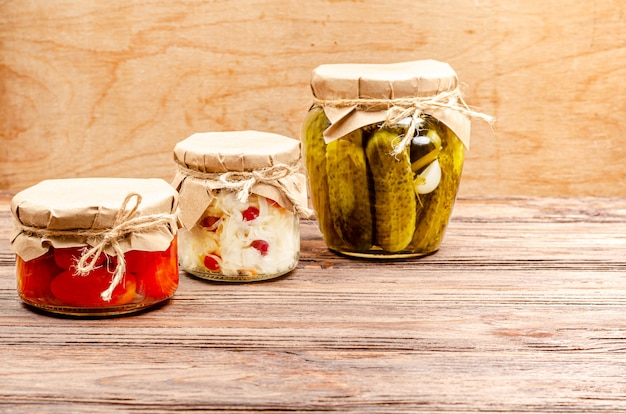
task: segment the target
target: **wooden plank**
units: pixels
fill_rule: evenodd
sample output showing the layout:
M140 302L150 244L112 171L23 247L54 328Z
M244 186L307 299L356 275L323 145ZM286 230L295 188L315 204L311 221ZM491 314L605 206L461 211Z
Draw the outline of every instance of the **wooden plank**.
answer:
M311 70L319 64L341 62L388 62L432 58L449 62L459 73L468 103L498 118L496 130L476 121L461 196L620 196L626 193L626 170L619 168L626 157L626 147L618 141L624 132L622 118L626 108L625 70L626 3L619 0L596 2L546 1L502 2L494 0L438 2L387 0L350 1L316 0L303 3L284 0L185 1L111 1L104 4L74 0L64 0L60 3L5 1L0 4L0 190L15 192L46 178L84 176L155 176L169 180L173 174L171 154L174 144L196 131L258 129L296 137L311 98L308 84Z
M270 282L247 284L210 283L182 275L180 287L173 299L162 307L138 315L108 319L76 319L52 317L26 309L15 295L14 262L5 236L0 239L0 410L19 413L44 412L177 411L238 412L377 412L400 413L431 412L618 412L626 410L624 371L626 287L623 282L626 240L626 198L518 198L512 199L474 198L459 200L445 241L439 253L417 260L376 262L338 257L327 250L313 221L302 226L302 255L298 268L286 277ZM11 223L5 206L0 213L0 233L7 234Z

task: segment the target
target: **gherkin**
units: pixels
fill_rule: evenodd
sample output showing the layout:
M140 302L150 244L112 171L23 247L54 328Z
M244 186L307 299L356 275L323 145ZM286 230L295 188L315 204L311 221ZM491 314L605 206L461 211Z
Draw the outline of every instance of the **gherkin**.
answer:
M429 253L435 251L440 245L451 214L459 184L462 170L465 148L460 140L449 128L437 121L430 119L427 123L427 128L435 129L442 138L442 148L438 158L441 167L442 175L441 181L435 190L421 199L423 209L418 217L415 233L408 248L417 252Z
M398 129L389 128L381 128L373 131L366 145L366 154L370 166L374 187L376 244L386 251L393 253L401 251L411 242L416 222L417 203L413 187L413 175L408 147L396 156L392 155L393 145L399 141Z
M321 107L314 107L308 113L303 125L301 135L303 157L308 174L308 180L313 207L314 207L319 228L323 235L326 243L330 246L336 245L340 240L333 226L329 211L330 211L330 203L326 170L326 145L323 134L330 123Z
M335 230L345 243L347 248L360 251L369 249L372 244L372 217L369 194L367 167L365 154L362 144L362 130L359 129L342 138L330 142L326 148L326 165L330 203L330 211Z

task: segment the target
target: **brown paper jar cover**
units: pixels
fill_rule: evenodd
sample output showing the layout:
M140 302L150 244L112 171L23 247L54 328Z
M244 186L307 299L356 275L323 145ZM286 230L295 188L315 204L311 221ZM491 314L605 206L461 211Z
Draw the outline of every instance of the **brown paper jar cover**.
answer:
M457 91L458 85L458 76L449 64L434 60L420 60L408 62L381 64L326 64L316 67L312 72L311 85L313 96L318 99L332 125L324 134L327 143L364 126L385 121L390 104L383 102L373 104L366 110L362 110L361 104L350 105L350 100L392 101L405 99L434 97L442 93ZM454 109L443 106L432 106L424 109L423 113L431 115L443 122L454 131L468 149L470 138L470 118ZM347 101L340 105L325 105L323 101ZM451 104L457 103L452 100Z
M260 131L247 130L243 131L203 132L193 134L175 145L173 152L174 161L179 166L171 185L179 191L181 221L186 228L193 227L213 198L213 191L225 188L224 182L220 179L220 175L225 173L262 171L268 168L279 166L286 166L292 168L292 172L279 180L281 187L258 182L253 185L250 192L274 200L290 211L305 210L308 202L306 190L306 178L301 158L300 141L283 135ZM208 174L205 176L194 176L195 172Z
M159 251L167 249L177 232L178 224L175 214L178 203L178 194L169 183L161 179L119 178L71 178L45 180L16 194L11 201L11 210L14 220L14 226L11 237L13 251L26 261L36 258L46 253L50 245L57 248L77 246L94 243L86 236L71 236L72 230L105 230L112 227L126 197L132 193L141 195L141 201L137 208L135 216L170 215L170 225L155 226L147 231L131 233L118 242L123 252L132 250ZM32 233L29 228L69 232L70 236L41 236ZM105 249L105 254L115 254Z
M248 130L243 131L208 132L196 133L184 140L177 143L174 149L174 159L176 163L197 171L211 173L222 173L230 171L251 171L279 164L294 166L300 161L300 144L298 140L272 133Z

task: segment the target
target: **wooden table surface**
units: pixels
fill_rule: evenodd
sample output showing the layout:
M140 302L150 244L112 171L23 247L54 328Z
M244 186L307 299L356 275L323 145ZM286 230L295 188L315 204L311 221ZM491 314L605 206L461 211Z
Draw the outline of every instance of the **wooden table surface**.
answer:
M626 412L626 198L576 198L462 199L457 202L452 222L439 253L421 259L396 262L372 262L338 257L327 250L314 223L303 223L301 260L296 270L280 280L250 284L216 284L183 276L177 293L166 305L138 315L106 319L70 319L40 314L22 305L15 291L14 260L7 238L11 223L6 196L0 210L0 412L21 413L187 412L406 412L593 412Z

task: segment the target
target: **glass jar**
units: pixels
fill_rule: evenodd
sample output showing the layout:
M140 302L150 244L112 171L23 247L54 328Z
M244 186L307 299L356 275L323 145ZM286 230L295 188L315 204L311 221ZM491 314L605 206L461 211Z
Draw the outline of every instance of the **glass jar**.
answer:
M11 208L14 220L14 230L11 240L12 247L16 254L17 291L23 303L51 313L80 316L109 316L135 312L165 301L175 293L179 283L177 244L178 221L175 212L177 205L177 193L167 182L157 179L131 179L84 178L74 179L47 180L20 192L12 199Z
M313 71L311 85L315 100L303 123L301 137L311 196L319 227L328 246L334 252L349 256L372 258L401 258L423 256L434 252L439 248L452 211L460 181L465 151L469 144L470 118L477 115L466 107L457 88L457 76L450 66L441 62L428 60L393 64L336 64L320 66Z
M213 281L242 282L272 279L289 273L297 266L300 252L300 236L299 217L306 215L306 179L301 166L300 141L276 134L254 131L199 132L178 143L174 149L174 158L178 168L172 185L180 192L180 218L184 228L180 232L179 256L181 268L192 275Z

